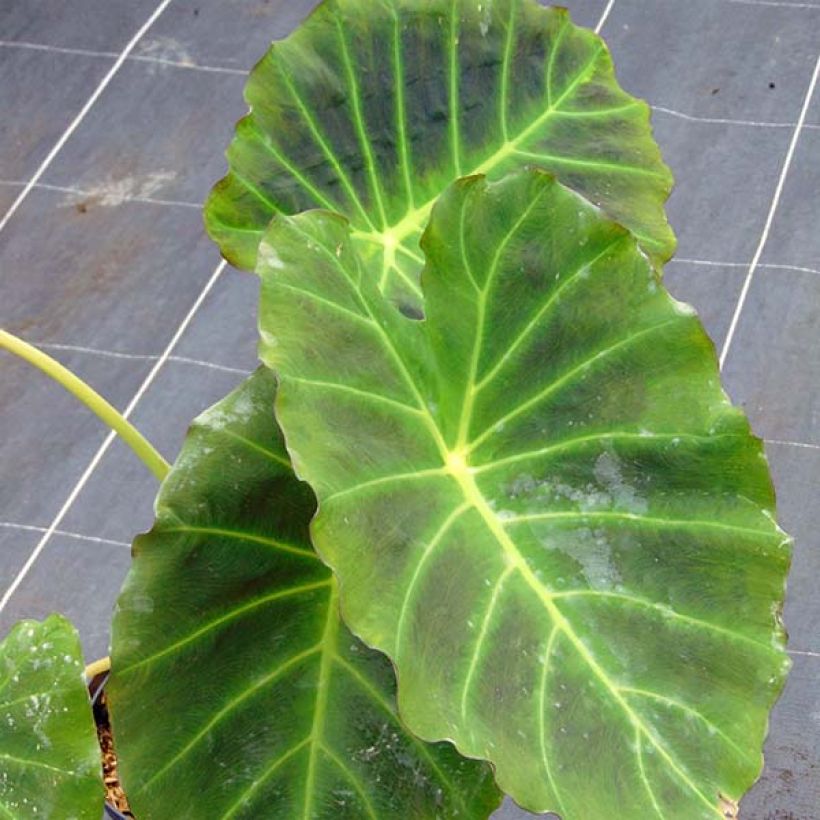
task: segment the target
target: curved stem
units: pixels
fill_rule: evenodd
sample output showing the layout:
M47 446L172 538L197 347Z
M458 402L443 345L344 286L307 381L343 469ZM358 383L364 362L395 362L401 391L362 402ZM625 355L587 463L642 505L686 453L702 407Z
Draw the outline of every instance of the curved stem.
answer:
M110 671L111 667L111 660L109 655L105 657L94 661L85 667L85 671L84 673L87 680L90 681L100 674Z
M30 363L52 378L83 403L91 410L110 428L118 434L152 473L162 482L170 468L168 463L125 417L81 379L54 359L21 339L0 328L0 346Z

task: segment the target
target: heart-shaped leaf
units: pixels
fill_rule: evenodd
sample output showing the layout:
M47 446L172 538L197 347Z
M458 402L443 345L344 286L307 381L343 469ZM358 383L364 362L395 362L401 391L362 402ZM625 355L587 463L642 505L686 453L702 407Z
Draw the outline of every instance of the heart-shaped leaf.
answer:
M564 818L722 818L758 775L768 711L788 670L779 615L789 558L789 540L775 524L773 492L760 442L721 390L714 349L692 310L669 297L632 235L548 175L531 169L491 185L477 177L461 180L443 195L423 239L426 321L407 320L382 297L363 269L345 219L322 211L274 220L260 248L262 354L281 377L277 413L297 470L315 488L320 502L313 543L339 576L344 620L369 644L387 652L398 669L400 712L411 730L428 739L451 737L464 754L491 760L501 787L531 811L558 810Z
M500 175L525 162L545 167L635 232L649 254L663 261L671 255L675 242L662 210L673 181L651 136L648 105L623 92L615 80L610 54L599 37L572 24L565 8L545 8L532 0L325 0L288 39L274 44L252 73L245 92L251 111L239 124L228 154L230 174L217 185L206 208L207 229L231 263L253 270L260 236L273 215L324 206L350 218L355 242L388 296L408 309L420 308L419 275L423 261L417 244L435 198L458 176L474 173Z
M36 817L98 820L103 809L103 788L100 752L85 679L79 637L70 622L58 615L52 615L41 622L28 620L18 623L0 644L0 817L28 820Z
M137 818L238 817L305 818L486 817L501 800L487 765L461 759L450 744L428 745L409 735L396 718L394 674L388 659L357 641L339 621L335 580L310 547L307 529L316 505L312 492L293 475L273 414L275 379L264 368L196 421L157 501L158 519L151 532L135 540L134 562L118 604L113 633L113 672L107 688L123 783Z

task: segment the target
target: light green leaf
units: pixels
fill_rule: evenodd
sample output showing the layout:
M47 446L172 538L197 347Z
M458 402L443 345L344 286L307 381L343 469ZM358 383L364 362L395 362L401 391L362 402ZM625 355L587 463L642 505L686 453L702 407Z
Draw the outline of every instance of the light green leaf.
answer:
M691 308L670 298L632 235L545 173L527 170L492 185L477 177L461 180L442 196L423 239L425 322L403 318L366 277L344 219L321 211L273 221L260 250L262 355L281 377L277 413L297 470L316 490L321 507L312 532L315 547L339 576L345 620L363 640L388 654L398 669L400 711L409 728L425 739L452 738L462 753L491 760L502 788L531 811L557 810L566 819L723 817L759 774L768 711L788 671L779 616L790 541L775 524L773 491L760 442L721 390L714 349Z
M197 420L159 496L155 528L135 541L133 566L119 601L113 629L113 672L107 688L123 783L137 818L260 818L476 818L488 816L501 800L488 766L460 758L450 744L428 745L408 734L395 715L395 678L388 659L357 641L339 621L335 580L311 549L307 529L316 504L312 492L293 475L273 414L275 379L264 368Z
M0 818L27 820L38 817L65 820L98 820L103 810L103 789L100 750L84 675L80 642L75 628L62 616L52 615L41 622L29 620L18 622L0 645Z
M673 182L650 132L648 105L623 92L615 80L610 54L600 37L572 24L565 8L544 8L533 0L325 0L288 39L274 44L251 74L245 93L251 112L240 122L228 153L230 174L217 185L206 207L206 227L231 263L253 270L261 235L273 215L320 207L340 212L351 220L354 241L387 295L409 311L420 308L419 274L423 261L417 244L435 198L459 176L476 173L499 176L525 163L547 168L636 233L650 256L664 262L673 252L674 240L662 208Z

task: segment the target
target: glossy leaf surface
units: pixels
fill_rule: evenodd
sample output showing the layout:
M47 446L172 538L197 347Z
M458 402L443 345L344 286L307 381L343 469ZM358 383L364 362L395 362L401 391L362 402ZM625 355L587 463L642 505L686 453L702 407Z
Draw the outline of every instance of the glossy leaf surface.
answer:
M312 493L292 473L273 414L274 378L263 368L195 422L179 457L160 493L154 529L136 540L134 564L120 599L114 623L112 676L107 687L123 782L137 818L191 817L352 818L412 818L487 817L501 800L487 765L461 759L450 744L428 745L407 734L395 716L395 675L387 658L361 644L341 625L333 576L311 549L307 529L316 505Z
M0 644L0 817L27 820L38 817L83 820L98 820L103 810L103 788L100 752L85 679L79 638L73 626L62 616L52 615L41 622L28 620L18 623Z
M407 320L382 297L366 274L344 219L322 211L274 220L260 248L262 356L281 377L277 413L298 473L316 489L320 505L313 531L314 546L339 575L344 619L367 643L386 652L398 667L400 712L411 730L428 739L451 737L463 753L494 762L500 787L531 811L557 810L566 820L615 817L723 818L759 774L767 716L788 668L779 616L790 541L775 525L773 492L760 442L721 390L714 349L692 309L671 299L631 235L543 172L526 171L491 185L481 178L462 179L442 196L423 239L426 321Z
M206 208L206 227L231 263L253 270L260 236L273 215L320 207L340 212L351 220L355 242L386 295L406 308L420 307L418 276L423 262L418 242L436 197L459 176L475 173L501 175L524 163L544 166L639 235L646 250L661 261L669 257L675 243L662 207L671 187L671 177L651 136L648 105L624 93L616 82L609 53L600 37L571 23L566 9L546 8L531 0L325 0L289 38L274 45L250 75L245 94L251 113L240 122L228 153L230 174L217 185Z

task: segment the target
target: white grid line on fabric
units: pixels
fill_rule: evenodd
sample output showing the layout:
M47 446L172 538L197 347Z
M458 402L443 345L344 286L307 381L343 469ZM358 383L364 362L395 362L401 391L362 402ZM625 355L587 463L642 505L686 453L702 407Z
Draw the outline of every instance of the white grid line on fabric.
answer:
M796 656L805 656L817 658L820 658L820 653L806 650L787 649L788 654Z
M69 511L115 439L117 435L113 430L108 433L46 531L0 600L0 613L4 610L10 599L26 577L39 556ZM222 260L213 272L194 303L178 327L165 349L144 380L122 414L127 420L154 381L228 263Z
M596 34L600 34L600 33L608 18L614 5L615 0L608 0L603 10L600 18L594 30Z
M165 58L154 57L149 55L133 55L129 59L134 61L150 63L171 67L198 71L210 73L244 76L248 75L250 71L243 69L235 69L226 67L205 65L184 61L177 61Z
M768 445L778 445L816 450L820 450L820 445L790 440L776 439L765 439L765 443Z
M185 60L175 60L148 55L136 54L129 54L125 60L157 64L177 68L213 73L246 76L249 71L242 69L236 69L219 66L204 65ZM96 58L115 59L119 56L116 52L97 51L84 49L69 48L22 41L0 40L0 47L13 48Z
M818 56L801 109L800 114L787 151L760 239L746 275L719 358L721 369L724 367L753 278L769 234L802 129L809 108L820 70L820 56Z
M43 350L74 352L116 359L151 361L157 361L162 354L146 354L121 352L70 344L52 343L28 342L34 346ZM243 375L249 375L252 371L220 364L200 359L176 355L169 355L166 361L197 366L228 373Z
M796 127L796 122L782 122L764 121L698 116L683 112L663 106L651 104L652 111L664 114L687 121L709 124L717 124L733 126L792 129ZM803 128L807 130L820 130L820 124L804 123Z
M808 9L820 11L820 5L802 2L789 2L786 0L728 0L728 2L741 5L764 6L783 8L800 9Z
M127 542L83 534L65 530L55 529L53 535L68 537L74 539L96 543L130 548L131 545ZM44 533L48 531L47 527L0 521L0 528L12 529L17 530Z
M122 195L118 193L116 205L134 202L148 204L182 207L199 210L203 207L201 203L177 200L171 200L153 197ZM67 194L79 199L91 199L101 196L100 192L93 190L85 190L69 186L61 186L37 182L31 187L38 190L44 190ZM0 179L0 186L7 187L22 187L28 184L27 182ZM103 207L115 207L110 203L103 203ZM105 195L102 194L104 200Z
M83 106L49 152L25 187L17 197L0 220L0 233L26 198L33 187L45 172L62 149L65 144L80 125L92 107L116 75L127 57L169 4L172 0L162 0L151 15L130 40Z
M6 40L0 39L0 47L15 48L25 50L33 50L46 52L99 58L114 59L118 56L116 52L106 52L84 49L55 46L50 44L43 44L24 41Z
M661 105L651 105L653 111L692 122L741 126L792 129L797 124L793 122L762 121L694 115ZM146 55L131 55L126 59L150 63L155 63L171 67L215 73L224 73L243 76L247 76L249 71L242 69L235 69L219 66L213 66L183 61L178 61ZM45 44L0 40L0 47L14 47L51 52L73 54L83 56L113 58L117 56L115 52L102 52L79 49L58 47ZM599 33L609 16L615 0L609 0L595 29ZM804 129L820 130L820 124L806 123ZM21 185L26 183L0 180L0 184ZM193 203L178 203L183 204L200 205Z
M697 266L720 267L735 267L747 269L751 263L747 262L736 262L728 261L706 260L690 258L673 258L666 263L667 266L673 264L689 264ZM820 275L820 270L804 266L792 265L777 263L760 263L756 266L760 268L810 273L816 275Z
M21 41L0 40L0 47L8 47L78 55L102 58L114 58L118 55L113 52L98 51L83 49L68 48ZM186 61L179 61L145 55L128 55L127 59L148 62L176 67L209 72L246 75L249 71L217 66L209 66ZM599 19L594 31L600 33L614 5L615 0L608 0Z

